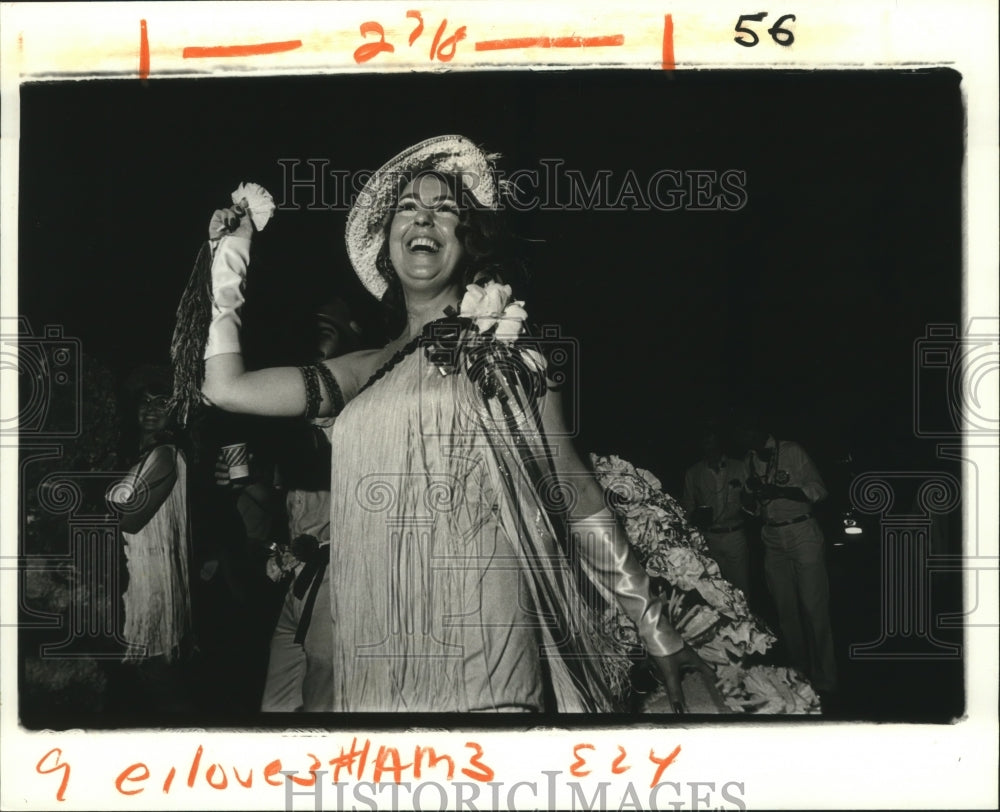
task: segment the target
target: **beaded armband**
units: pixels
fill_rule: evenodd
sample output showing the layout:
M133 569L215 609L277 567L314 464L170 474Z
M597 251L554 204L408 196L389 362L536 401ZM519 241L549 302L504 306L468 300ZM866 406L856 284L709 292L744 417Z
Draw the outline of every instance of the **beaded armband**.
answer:
M318 373L324 385L332 405L332 415L336 416L343 410L345 403L344 397L341 389L331 371L324 363L319 362L315 364L315 369Z
M308 420L312 420L318 415L321 403L321 397L320 388L317 370L315 366L300 366L299 370L302 375L306 391L306 406L304 417Z

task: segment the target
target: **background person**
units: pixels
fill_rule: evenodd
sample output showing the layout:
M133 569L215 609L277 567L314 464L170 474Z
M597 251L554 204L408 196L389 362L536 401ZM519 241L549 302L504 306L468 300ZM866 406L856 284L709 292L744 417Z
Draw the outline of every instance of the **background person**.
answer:
M686 470L681 503L690 521L702 530L711 556L719 565L722 576L749 596L749 549L744 525L745 515L742 507L741 492L746 479L745 462L726 455L720 432L714 428L707 428L702 432L700 440L702 459Z
M834 646L829 609L829 583L825 560L824 535L812 511L814 505L827 497L827 490L817 469L802 446L795 442L777 439L759 427L760 421L748 416L742 416L737 422L737 439L748 450L746 459L747 479L743 494L744 504L761 517L761 534L765 551L765 578L777 610L783 640L792 664L810 676L815 688L822 693L836 691L837 682Z
M190 708L181 663L191 630L190 547L186 460L173 433L167 406L170 395L169 378L150 374L144 380L135 382L138 388L137 420L139 432L139 457L126 476L109 490L109 500L118 507L129 581L123 597L124 615L123 635L128 645L123 661L133 669L133 683L140 696L133 698L145 710L181 711ZM130 704L127 698L117 697L118 702Z

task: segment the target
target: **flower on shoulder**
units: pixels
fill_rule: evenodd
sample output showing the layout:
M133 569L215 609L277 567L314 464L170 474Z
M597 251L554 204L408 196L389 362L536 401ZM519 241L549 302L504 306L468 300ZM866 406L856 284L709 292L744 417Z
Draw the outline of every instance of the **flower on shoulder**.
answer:
M498 321L495 333L497 340L510 344L517 340L524 328L524 323L527 317L527 313L523 306L524 301L514 301L507 305L503 310Z
M510 344L517 340L523 330L523 324L527 317L523 301L511 301L512 291L511 286L493 281L489 281L485 285L469 284L460 305L459 316L472 319L480 334L493 330L497 340Z

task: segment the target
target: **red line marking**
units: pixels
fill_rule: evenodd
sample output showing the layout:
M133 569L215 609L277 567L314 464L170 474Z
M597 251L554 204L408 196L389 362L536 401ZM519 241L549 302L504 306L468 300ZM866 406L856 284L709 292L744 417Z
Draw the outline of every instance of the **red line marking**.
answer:
M139 76L140 80L147 80L150 70L150 59L147 22L145 19L140 19L140 41L139 64Z
M666 14L664 20L662 52L662 70L675 70L675 63L673 33L673 23L671 14Z
M273 42L245 45L201 47L184 47L183 52L183 58L206 58L251 56L278 53L297 49L302 46L302 40L290 40L292 41Z
M623 45L625 41L624 34L588 37L527 37L480 41L475 43L475 51L485 51L519 49L534 47L541 48L604 47Z
M552 47L596 47L619 46L624 44L624 35L614 35L590 37L570 37L556 38L552 40Z
M475 43L475 50L480 51L515 49L534 47L546 47L544 38L512 38L508 39L482 41Z

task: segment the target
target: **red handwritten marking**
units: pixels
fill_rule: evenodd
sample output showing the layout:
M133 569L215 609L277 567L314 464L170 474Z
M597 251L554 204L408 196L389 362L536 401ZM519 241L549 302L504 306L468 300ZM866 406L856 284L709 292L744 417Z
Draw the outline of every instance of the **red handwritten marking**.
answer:
M281 772L282 767L280 759L276 759L265 766L263 773L264 781L270 785L279 787L283 785L283 781L277 780L272 780L275 776Z
M453 35L447 38L443 41L441 40L447 25L447 17L442 21L434 37L430 52L430 57L432 60L436 57L443 62L448 62L452 60L455 54L458 42L465 39L467 35L466 30L466 26L460 26Z
M649 787L653 787L659 782L663 772L676 758L681 753L681 747L679 744L666 758L662 759L655 756L651 748L649 756L651 762L659 764Z
M128 796L140 793L144 790L143 786L133 790L125 789L123 785L126 781L135 782L139 782L144 781L150 777L150 772L148 767L142 761L129 766L119 774L115 782L115 786L118 792Z
M615 35L588 37L564 37L552 39L552 47L560 48L579 47L602 47L619 46L624 44L624 35Z
M60 769L64 770L59 789L56 795L57 800L64 801L64 794L66 790L70 774L70 765L67 763L61 763L60 759L62 752L60 748L53 748L44 755L39 761L36 766L36 771L40 774L48 774ZM50 767L43 769L43 765L53 754L55 757L55 763Z
M244 45L200 47L184 47L182 54L184 59L196 58L239 57L271 54L294 50L302 47L302 40L289 40L291 41L272 42Z
M329 764L333 767L333 781L338 783L341 769L346 769L348 774L360 781L364 771L370 747L370 741L365 739L363 746L358 750L357 737L353 737L350 751L346 753L342 746L339 756L329 760ZM354 764L358 764L358 772L354 773Z
M574 746L573 751L576 761L570 766L570 773L576 777L584 777L592 771L581 769L585 764L585 758L578 752L583 749L596 750L593 744L582 743Z
M140 80L144 80L148 79L150 68L150 60L147 21L144 19L140 19L140 41L139 64L139 76Z
M187 782L188 787L193 788L197 775L200 763L203 753L203 746L199 745L193 758Z
M479 744L475 742L466 742L464 746L475 750L474 754L470 757L469 762L470 766L478 769L472 769L462 768L461 773L474 780L482 782L487 782L492 781L495 776L494 770L489 766L481 761L481 757L485 754Z
M206 774L206 780L210 787L214 789L225 790L228 785L228 779L224 770L220 764L211 764ZM221 780L217 783L212 780L217 771L221 776Z
M313 763L307 772L307 776L302 778L297 775L290 776L293 782L302 786L313 786L316 782L316 773L321 764L318 758L314 754L310 753L308 755L313 759Z
M164 782L163 789L163 793L169 793L174 778L176 773L176 768L172 766Z
M611 770L613 774L622 774L632 767L629 765L623 765L622 762L626 759L626 749L619 745L618 749L620 752L619 756L614 759Z
M624 45L625 39L623 34L588 37L529 37L479 41L475 43L475 50L482 51L520 49L533 47L542 48L600 47L619 46Z
M424 29L424 23L420 10L408 10L405 16L409 19L415 19L419 22L409 36L409 45L412 46Z
M447 754L438 755L433 747L424 747L418 746L415 748L414 765L414 778L419 780L422 776L422 768L423 756L426 754L428 758L428 766L432 768L438 763L444 761L447 765L447 780L453 780L455 769L455 761Z
M358 47L353 54L354 61L359 64L370 60L382 52L394 52L394 46L386 41L384 29L380 23L373 21L368 21L360 24L360 34L364 38L373 33L379 37L377 41L367 43Z
M664 20L663 40L662 49L662 70L675 70L675 64L673 34L673 23L671 14L666 14Z
M383 773L387 772L391 773L393 782L397 784L402 783L403 779L402 772L413 765L409 763L403 763L397 749L393 747L380 746L376 759L372 781L377 784L381 782Z

